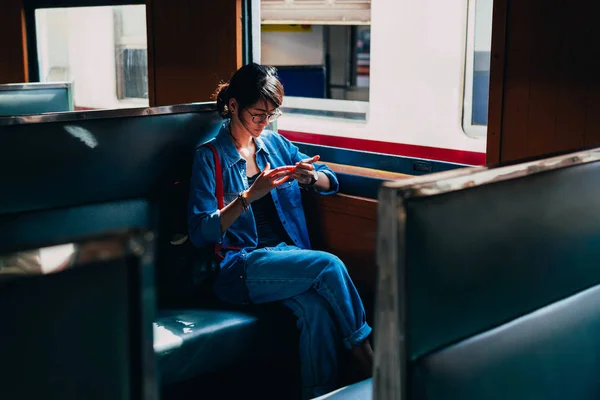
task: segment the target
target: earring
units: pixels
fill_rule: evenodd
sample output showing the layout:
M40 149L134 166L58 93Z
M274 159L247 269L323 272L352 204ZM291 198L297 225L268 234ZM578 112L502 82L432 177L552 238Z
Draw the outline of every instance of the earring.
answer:
M224 112L227 113L229 112L229 108L226 104L224 107Z

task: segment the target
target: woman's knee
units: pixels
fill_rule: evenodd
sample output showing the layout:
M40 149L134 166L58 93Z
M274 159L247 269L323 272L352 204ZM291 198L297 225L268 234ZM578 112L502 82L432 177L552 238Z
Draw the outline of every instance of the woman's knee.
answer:
M312 326L316 328L315 324L320 324L322 329L326 325L332 325L333 323L330 307L329 303L321 296L313 290L311 290L285 301L284 304L291 309L298 319L298 324L300 327L305 326Z
M335 255L327 252L321 251L317 251L320 262L322 263L324 267L337 272L346 273L347 269L345 265L341 259Z

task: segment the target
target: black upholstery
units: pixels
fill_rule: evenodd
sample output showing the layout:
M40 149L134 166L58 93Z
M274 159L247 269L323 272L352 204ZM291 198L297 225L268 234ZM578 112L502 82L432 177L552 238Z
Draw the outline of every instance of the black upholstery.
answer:
M388 185L380 192L380 230L378 256L380 281L376 323L377 341L375 395L424 400L453 399L597 399L600 395L600 270L600 184L600 152L586 151L549 160L476 171L442 175L436 182L433 175L404 184Z
M170 243L175 236L186 233L187 198L193 157L197 146L211 139L219 130L222 122L213 105L196 105L194 111L156 115L110 117L111 112L75 113L79 117L69 121L0 126L0 170L11 172L0 176L0 186L6 195L0 196L0 252L17 250L52 241L55 237L68 235L77 236L132 227L146 228L156 232L156 283L158 295L159 315L155 325L162 336L157 336L156 344L158 364L164 384L179 382L200 374L228 371L243 364L246 369L269 377L274 367L282 368L284 349L294 352L297 337L293 336L296 330L291 313L286 311L234 309L212 301L207 304L201 290L208 285L191 285L196 252L190 251L190 245L175 246ZM287 363L297 363L297 358L287 357Z
M154 347L162 373L162 382L166 384L185 380L203 374L218 372L234 368L239 369L249 369L254 368L258 371L269 366L276 359L280 362L296 362L298 357L294 353L298 340L292 315L282 307L274 305L258 309L241 308L237 310L221 305L213 308L172 309L160 310L154 325L155 337Z
M154 326L154 348L164 372L162 377L164 382L170 382L195 376L199 373L216 371L226 368L243 354L248 347L252 348L258 332L258 319L248 314L234 311L186 309L182 310L165 310L160 312Z
M600 285L587 290L533 312L515 320L424 357L416 363L414 371L413 399L458 399L462 400L479 399L545 399L549 400L576 399L600 399L600 382L598 375L600 368L600 342L597 337L600 332Z
M434 196L406 200L407 273L410 278L407 301L409 319L408 340L410 344L409 357L414 359L437 348L496 326L594 285L600 283L600 215L597 211L600 206L600 162L542 173Z
M110 202L49 210L41 210L28 213L8 214L0 214L0 252L9 252L34 247L42 244L46 245L60 242L61 238L85 237L105 232L119 231L124 229L143 228L151 225L150 207L146 201L137 199L124 201Z
M62 271L45 275L42 269L23 269L23 264L18 268L0 268L0 307L2 311L2 322L0 330L0 399L35 399L78 400L83 398L122 399L158 399L158 386L155 371L150 324L154 315L152 278L151 252L119 256L115 255L108 259L94 257L95 249L105 246L103 252L115 246L107 247L107 237L95 238L71 245L69 266ZM43 257L37 266L48 266ZM0 254L0 259L11 254ZM127 242L121 241L124 249Z
M347 386L325 395L317 397L313 400L370 400L373 398L372 391L372 379L368 379L363 381Z

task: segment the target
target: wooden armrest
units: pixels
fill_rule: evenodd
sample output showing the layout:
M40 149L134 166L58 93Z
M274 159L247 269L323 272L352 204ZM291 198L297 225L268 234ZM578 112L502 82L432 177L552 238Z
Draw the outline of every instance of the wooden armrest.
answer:
M323 162L323 164L328 166L331 170L337 173L342 173L361 176L368 177L390 180L406 179L412 177L411 175L368 168L334 163L328 162Z

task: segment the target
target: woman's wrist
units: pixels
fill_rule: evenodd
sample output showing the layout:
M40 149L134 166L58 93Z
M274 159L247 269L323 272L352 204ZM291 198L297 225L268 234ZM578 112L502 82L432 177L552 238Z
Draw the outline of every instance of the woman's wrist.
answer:
M249 207L249 203L245 195L246 192L244 191L245 192L240 192L238 195L238 199L241 203L242 208L242 212L244 212L248 211Z
M254 196L254 194L251 190L251 188L242 192L241 195L245 200L248 205L249 205L256 200Z
M319 180L319 176L318 171L314 170L313 171L313 176L311 177L311 181L309 183L310 186L315 186L315 185L318 181Z

